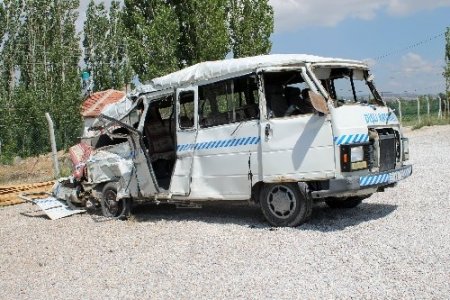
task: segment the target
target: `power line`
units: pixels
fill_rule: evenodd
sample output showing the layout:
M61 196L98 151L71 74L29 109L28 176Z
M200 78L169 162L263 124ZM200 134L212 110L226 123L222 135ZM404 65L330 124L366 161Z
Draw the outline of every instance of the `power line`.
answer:
M403 48L392 50L394 51L388 52L373 59L376 61L378 61L385 58L408 50L413 49L427 43L432 41L436 39L445 35L445 31L424 40L419 41L409 45L409 46Z

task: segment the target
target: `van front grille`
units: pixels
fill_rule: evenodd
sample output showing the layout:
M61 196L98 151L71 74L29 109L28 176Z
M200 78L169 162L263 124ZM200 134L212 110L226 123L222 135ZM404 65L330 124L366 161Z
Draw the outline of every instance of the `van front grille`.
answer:
M396 138L394 134L380 134L379 136L380 148L380 160L379 171L385 171L390 170L395 168L396 160L396 142L395 140Z

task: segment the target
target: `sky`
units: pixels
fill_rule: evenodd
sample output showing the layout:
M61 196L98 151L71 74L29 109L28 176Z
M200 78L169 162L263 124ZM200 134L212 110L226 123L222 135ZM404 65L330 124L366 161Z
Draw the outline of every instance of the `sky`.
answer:
M272 53L303 53L331 57L364 60L370 65L378 90L383 93L397 93L433 94L445 91L445 83L442 74L445 63L444 52L446 27L450 27L450 0L287 0L268 0L275 12L275 28L272 37ZM79 27L81 27L88 0L81 0Z

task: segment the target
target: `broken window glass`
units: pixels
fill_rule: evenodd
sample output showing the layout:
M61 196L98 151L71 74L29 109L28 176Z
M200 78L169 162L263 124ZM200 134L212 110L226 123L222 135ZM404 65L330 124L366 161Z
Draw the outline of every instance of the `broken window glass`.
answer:
M240 77L218 82L199 87L199 113L200 127L204 128L255 119L259 118L259 106L258 90L256 82L256 74Z
M288 117L303 114L313 113L314 109L309 98L309 87L303 79L299 71L281 71L277 72L270 72L264 73L264 79L265 95L267 108L268 118L275 118Z

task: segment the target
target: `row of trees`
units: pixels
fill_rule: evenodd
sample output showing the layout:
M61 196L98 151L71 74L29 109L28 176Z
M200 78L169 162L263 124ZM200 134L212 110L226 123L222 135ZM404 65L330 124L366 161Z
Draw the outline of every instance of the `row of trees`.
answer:
M85 69L93 75L94 91L112 88L121 89L135 77L144 82L150 79L202 61L269 53L271 46L269 38L273 30L273 11L267 0L220 0L214 1L192 0L135 0L113 1L110 6L90 0L82 33L77 32L76 23L79 18L78 14L79 0L2 0L0 7L0 160L7 160L16 155L22 156L35 155L49 150L47 127L44 113L49 112L53 117L57 131L56 137L59 148L64 148L73 144L79 135L81 122L79 108L82 101L80 73Z
M49 112L54 117L57 128L61 129L58 133L57 138L59 145L67 145L79 135L79 119L76 113L79 111L80 95L79 64L81 52L79 44L79 35L75 29L75 23L78 17L77 12L79 3L75 0L60 1L56 0L45 1L45 6L42 0L3 0L0 6L0 32L1 36L0 75L0 138L2 145L2 158L18 155L22 156L39 153L48 149L48 131L44 113Z
M446 65L444 71L444 75L446 83L446 89L447 97L450 97L450 27L447 27L447 29L445 35L446 44L445 53L445 61Z
M273 31L273 11L267 0L218 0L214 1L194 0L187 1L179 0L125 0L123 9L117 1L113 1L108 12L103 3L97 5L91 0L87 12L87 19L84 27L85 37L83 43L85 51L85 63L94 76L94 86L100 90L109 87L121 87L129 80L132 73L138 75L140 80L144 81L202 61L223 59L230 53L234 58L269 53L271 48L270 36Z

